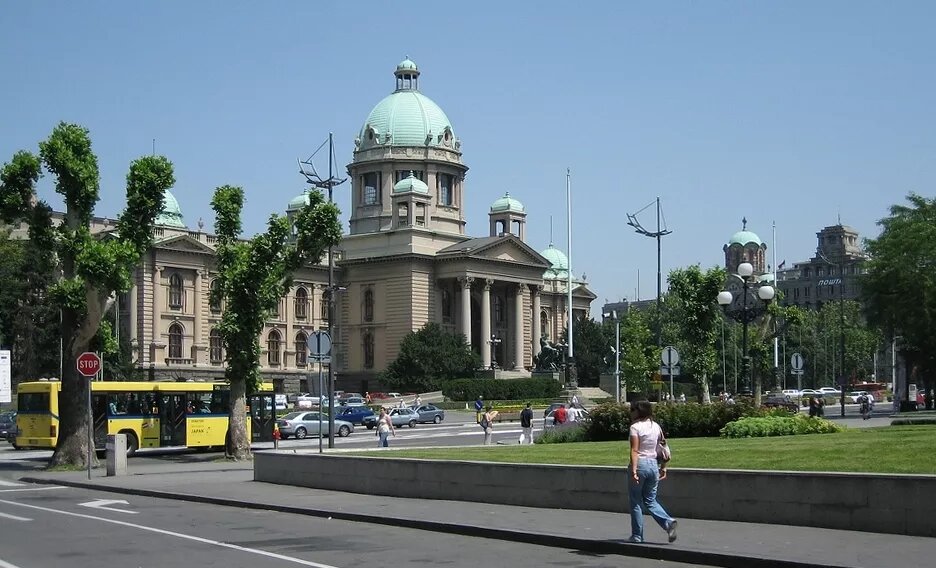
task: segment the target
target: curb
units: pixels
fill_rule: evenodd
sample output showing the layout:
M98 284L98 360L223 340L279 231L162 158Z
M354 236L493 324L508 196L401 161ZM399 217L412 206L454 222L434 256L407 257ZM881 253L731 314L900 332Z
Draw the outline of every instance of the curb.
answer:
M736 555L732 554L689 550L649 544L631 544L624 539L616 540L599 540L551 534L534 534L506 529L433 521L389 517L360 513L302 508L285 505L261 503L209 496L144 489L99 485L93 483L30 477L22 477L19 481L48 485L57 485L115 493L255 510L265 510L314 517L375 524L543 546L576 550L598 554L611 554L656 560L726 568L850 568L842 565L816 563Z

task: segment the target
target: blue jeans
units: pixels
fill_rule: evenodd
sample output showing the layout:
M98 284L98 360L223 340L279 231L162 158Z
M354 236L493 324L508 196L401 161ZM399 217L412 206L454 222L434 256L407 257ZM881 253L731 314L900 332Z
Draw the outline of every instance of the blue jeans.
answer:
M628 467L629 481L629 494L631 510L632 538L643 540L643 509L645 508L661 527L666 530L673 519L668 514L657 501L657 491L659 480L659 467L656 459L640 458L637 467L638 480L634 480Z
M388 440L390 432L388 431L386 432L379 432L378 435L379 438L378 443L378 447L389 447L389 442Z

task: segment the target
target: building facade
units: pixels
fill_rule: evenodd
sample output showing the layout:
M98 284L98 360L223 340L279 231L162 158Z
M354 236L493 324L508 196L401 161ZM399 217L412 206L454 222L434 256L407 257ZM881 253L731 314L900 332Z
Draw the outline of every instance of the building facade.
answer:
M566 326L570 266L566 255L551 244L539 252L526 242L526 212L522 203L507 192L490 206L487 235L472 237L466 233L465 204L469 196L460 139L443 110L418 90L420 70L407 58L394 71L395 89L372 109L357 135L352 159L347 168L351 183L349 231L335 251L335 314L332 361L339 389L375 390L377 375L396 358L402 338L432 321L465 336L486 367L528 374L542 337L557 340ZM227 306L209 301L217 273L214 235L187 226L175 196L167 191L163 213L157 219L153 244L134 274L132 288L117 301L121 333L130 342L136 366L152 379L222 378L226 359L216 327ZM261 334L261 372L281 392L310 391L310 377L319 370L307 355L306 340L312 331L328 328L327 284L329 267L323 262L302 267ZM594 296L583 279L572 277L573 317L587 317ZM286 204L289 219L308 202L306 192ZM94 219L94 232L114 230L113 220Z
M819 309L826 301L860 300L859 276L864 273L864 264L867 258L861 247L858 232L848 226L838 225L828 226L817 232L817 247L815 255L807 261L794 263L790 268L777 271L777 285L782 294L782 302L786 305L793 305L811 309Z

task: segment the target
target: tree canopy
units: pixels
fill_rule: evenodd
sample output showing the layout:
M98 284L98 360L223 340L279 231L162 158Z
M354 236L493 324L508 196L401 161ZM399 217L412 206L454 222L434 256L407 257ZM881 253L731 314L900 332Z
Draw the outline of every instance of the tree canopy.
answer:
M438 389L442 380L473 377L475 372L481 365L481 357L472 351L463 334L448 331L436 323L427 323L420 330L407 334L402 340L397 358L388 366L381 376L381 381L391 388L412 389L423 391Z

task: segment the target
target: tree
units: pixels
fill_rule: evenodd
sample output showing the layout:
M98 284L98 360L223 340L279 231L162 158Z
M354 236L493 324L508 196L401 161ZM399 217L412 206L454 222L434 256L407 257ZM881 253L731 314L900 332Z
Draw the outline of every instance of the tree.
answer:
M721 314L715 299L723 287L726 279L725 269L717 267L704 271L697 265L688 268L673 270L668 276L667 309L672 310L671 319L678 323L681 331L678 343L682 367L693 376L701 388L703 402L710 402L709 378L716 373L718 366L718 354L717 345L720 333Z
M624 314L619 315L621 351L620 356L620 371L626 389L635 392L648 392L651 375L658 370L659 352L656 345L654 335L650 325L651 320L649 315L641 311L630 310Z
M381 381L391 388L410 389L423 391L438 389L442 380L473 377L475 372L481 365L480 356L473 352L464 335L447 331L436 323L427 323L420 330L407 334L402 340L398 356L382 374Z
M574 319L573 330L574 334L573 338L574 358L578 381L581 386L599 386L600 376L607 368L605 361L610 349L614 344L613 327L603 326L591 317ZM568 343L568 334L563 332L563 341Z
M117 230L102 237L92 234L90 228L94 207L99 198L99 173L88 130L80 126L63 122L56 126L47 140L39 144L39 157L27 151L18 151L0 172L0 215L5 223L29 219L31 238L48 239L48 247L55 253L61 268L61 277L50 290L51 296L61 310L61 331L64 359L58 440L50 465L86 466L90 425L86 397L88 380L78 374L75 365L68 364L89 347L115 294L130 289L132 271L150 245L154 222L163 205L163 192L174 184L172 164L162 156L142 157L131 163L127 179L127 204L117 223ZM63 222L53 230L49 216L39 220L36 214L35 185L42 173L42 164L56 178L55 191L64 197L66 209Z
M212 292L212 302L226 305L218 328L226 356L226 374L231 386L231 401L229 411L229 434L226 449L229 457L238 461L250 457L250 440L246 427L246 393L259 390L261 379L259 368L260 336L266 321L290 287L294 271L308 263L319 263L327 249L340 241L341 233L337 206L327 202L319 191L308 192L308 203L296 216L292 226L286 217L273 214L268 220L267 231L248 241L241 240L241 216L245 195L240 187L222 186L216 189L211 203L216 215L218 285Z
M871 259L865 264L866 272L861 281L865 312L869 322L889 337L902 336L902 353L909 369L915 369L919 376L930 377L936 369L936 274L936 199L928 199L913 192L906 197L908 204L891 206L888 216L879 221L882 231L878 238L866 240L866 249ZM926 386L928 407L932 407L932 381L928 380ZM908 394L905 389L902 394L905 401Z

